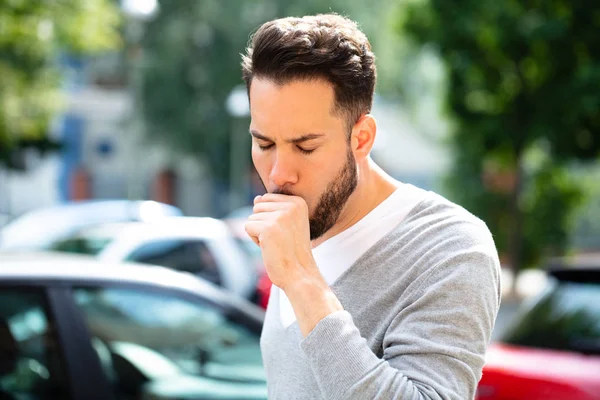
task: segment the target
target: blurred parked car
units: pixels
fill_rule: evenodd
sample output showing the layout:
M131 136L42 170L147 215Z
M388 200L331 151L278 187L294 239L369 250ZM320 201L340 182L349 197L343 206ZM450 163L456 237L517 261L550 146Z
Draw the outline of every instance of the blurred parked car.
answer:
M130 261L163 266L195 274L245 298L251 298L256 290L257 274L251 263L236 242L224 222L211 218L187 217L168 217L154 223L134 222L102 224L83 229L70 236L49 245L49 250L93 255L106 262Z
M0 390L0 399L73 399L78 400L101 399L231 399L246 400L267 398L265 375L261 360L259 338L264 316L261 309L188 274L160 267L151 267L125 263L109 265L85 256L46 254L0 254Z
M564 268L552 270L549 274L549 282L543 293L526 304L511 326L502 336L499 342L490 347L478 390L477 400L600 400L600 262L594 267Z
M182 211L173 206L153 201L106 200L75 202L32 210L9 222L0 232L0 251L9 250L36 250L45 249L52 243L84 227L107 222L130 221L150 221L167 216L177 216L182 215Z

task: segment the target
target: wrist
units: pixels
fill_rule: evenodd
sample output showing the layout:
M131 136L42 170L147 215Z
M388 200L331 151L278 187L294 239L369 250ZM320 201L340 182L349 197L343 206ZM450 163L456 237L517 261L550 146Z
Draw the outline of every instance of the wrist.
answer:
M290 300L293 298L301 298L317 296L318 298L320 293L324 293L331 290L327 284L321 276L313 276L301 275L290 279L286 283L281 289L284 291Z
M314 260L305 260L304 262L296 261L297 264L293 267L288 269L290 272L280 288L285 292L288 297L292 296L295 297L299 296L304 298L304 293L309 292L313 294L317 291L324 290L329 290L329 286L321 274Z
M320 274L319 276L306 276L289 282L285 288L281 288L286 294L296 314L301 332L306 337L322 319L335 312L343 310L342 306L338 299Z

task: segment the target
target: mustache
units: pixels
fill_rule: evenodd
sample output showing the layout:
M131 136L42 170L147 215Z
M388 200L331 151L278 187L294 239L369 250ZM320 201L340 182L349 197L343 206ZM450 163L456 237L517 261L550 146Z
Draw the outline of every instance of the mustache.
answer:
M272 191L269 193L275 194L286 195L290 196L294 196L294 195L290 190L283 188L277 188Z
M270 191L268 189L261 177L259 175L260 182L264 188L265 192L273 194L279 194L283 195L294 196L294 193L284 187L277 187L274 189Z

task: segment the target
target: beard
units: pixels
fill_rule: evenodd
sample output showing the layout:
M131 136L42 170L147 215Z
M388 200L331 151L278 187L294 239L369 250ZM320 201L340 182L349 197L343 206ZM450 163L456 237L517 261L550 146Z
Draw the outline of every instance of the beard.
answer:
M358 181L356 163L352 152L349 145L347 151L346 161L340 171L336 176L328 185L326 189L321 195L313 213L309 216L310 236L311 241L319 238L332 228L337 221L347 201L356 188ZM295 195L282 187L271 192L276 194Z

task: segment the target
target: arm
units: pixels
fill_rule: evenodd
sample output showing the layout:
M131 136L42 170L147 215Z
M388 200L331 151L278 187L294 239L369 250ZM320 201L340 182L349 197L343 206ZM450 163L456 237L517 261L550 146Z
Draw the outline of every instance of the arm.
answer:
M384 352L383 359L379 359L369 348L347 312L339 311L330 314L319 322L301 344L302 349L307 357L324 397L330 399L473 399L484 362L485 350L490 338L498 306L498 289L497 262L494 257L483 252L470 252L458 255L432 268L419 287L410 295L411 305L401 310L389 327L383 340Z

